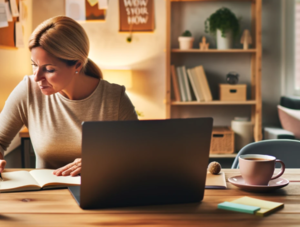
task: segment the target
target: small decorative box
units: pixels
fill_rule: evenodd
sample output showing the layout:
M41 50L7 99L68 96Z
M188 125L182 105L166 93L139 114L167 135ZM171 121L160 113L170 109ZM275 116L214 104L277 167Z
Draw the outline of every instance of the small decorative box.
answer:
M247 93L246 84L233 84L235 85L229 84L219 84L219 88L220 100L223 101L246 101L246 97Z
M229 154L234 153L234 134L233 130L229 127L225 126L226 127L217 126L219 127L213 127L212 134L210 150L211 155L212 154Z

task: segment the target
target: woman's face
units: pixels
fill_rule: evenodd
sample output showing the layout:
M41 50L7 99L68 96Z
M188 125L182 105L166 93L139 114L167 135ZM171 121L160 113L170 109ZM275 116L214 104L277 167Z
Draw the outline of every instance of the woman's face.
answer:
M40 47L36 47L31 50L31 58L33 69L34 79L38 84L42 92L46 95L50 95L59 92L63 93L63 89L64 90L70 89L70 85L71 87L76 76L75 72L78 71L77 66L69 66L64 62L60 60L53 56L42 48Z

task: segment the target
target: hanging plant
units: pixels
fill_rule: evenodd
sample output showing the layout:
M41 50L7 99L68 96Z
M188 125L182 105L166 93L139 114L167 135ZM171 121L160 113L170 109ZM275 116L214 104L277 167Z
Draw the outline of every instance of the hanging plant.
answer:
M130 43L132 42L132 31L133 23L130 24L129 35L126 40L129 44Z
M129 44L132 40L132 33L130 33L130 35L126 38L128 39L126 39Z
M231 29L233 36L233 37L237 37L239 33L240 29L240 26L238 18L228 8L222 7L222 8L218 10L205 20L205 32L215 34L217 29L221 29L222 37L226 37L226 32L230 31Z

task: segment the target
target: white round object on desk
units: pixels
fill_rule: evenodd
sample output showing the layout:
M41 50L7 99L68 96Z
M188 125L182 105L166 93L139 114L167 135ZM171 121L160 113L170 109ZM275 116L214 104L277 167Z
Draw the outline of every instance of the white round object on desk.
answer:
M253 142L253 125L251 121L247 121L249 120L244 118L243 119L239 118L235 118L235 120L232 120L231 123L231 127L235 134L235 149L238 151L243 147L248 144L252 142Z

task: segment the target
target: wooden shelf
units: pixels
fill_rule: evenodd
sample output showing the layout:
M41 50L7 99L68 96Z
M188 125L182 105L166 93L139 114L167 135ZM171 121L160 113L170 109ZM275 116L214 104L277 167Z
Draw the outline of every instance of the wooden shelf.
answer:
M172 116L181 116L181 109L193 113L194 109L189 107L197 106L197 108L215 106L224 107L229 106L236 107L240 106L242 108L246 106L251 110L251 121L254 125L254 141L260 141L262 138L262 98L261 93L262 55L262 41L261 37L262 31L261 17L262 7L262 0L166 0L166 22L167 26L166 33L166 104L166 118L172 118ZM178 49L175 35L178 34L177 28L183 30L181 22L183 21L193 23L193 20L185 21L189 18L186 14L185 9L193 10L188 2L199 3L200 7L205 11L205 7L210 7L204 2L250 2L251 4L245 4L245 7L251 7L251 31L253 44L252 48L247 50L234 48L236 49L219 50L217 49L200 50L197 45L195 48L184 50ZM225 101L215 100L207 102L199 102L195 101L187 102L174 101L171 99L172 89L174 94L174 86L171 81L172 69L171 65L178 66L195 67L199 64L203 64L204 69L209 72L207 76L212 76L211 81L215 77L212 72L212 67L222 67L222 62L218 62L213 66L214 56L218 57L218 61L229 57L229 55L233 58L237 58L242 55L248 58L250 67L249 72L251 84L249 88L251 93L250 100L242 101ZM203 63L195 61L189 61L192 56L196 56L200 57L204 55L208 57ZM238 62L232 59L228 59L233 68ZM177 16L182 10L182 18L174 20L172 18ZM217 85L218 81L214 81L213 86ZM235 157L233 153L229 157ZM197 8L199 14L201 10ZM204 33L203 28L202 31L196 31ZM231 110L229 114L234 114ZM226 157L222 156L217 155L217 157ZM192 11L189 13L197 13ZM242 63L247 64L246 61ZM216 111L212 109L211 112ZM173 113L180 113L178 115ZM171 30L174 29L175 33ZM188 117L187 113L185 116Z
M209 154L209 157L212 158L234 158L238 155L235 153L233 154Z
M16 50L19 48L15 47L12 47L0 45L0 49L5 49L12 50Z
M183 49L172 49L171 52L174 53L255 53L258 51L255 49L250 49L246 50L242 49L229 49L225 50L211 49L207 50L193 49L181 50Z
M206 101L200 102L192 101L188 102L184 102L172 101L171 104L172 106L177 105L185 105L183 106L190 105L255 105L257 103L256 100L238 101L225 101L213 100L215 101L204 102Z
M215 1L220 2L225 1L227 2L230 1L228 2L233 1L246 2L250 2L254 0L170 0L170 2L210 2Z

